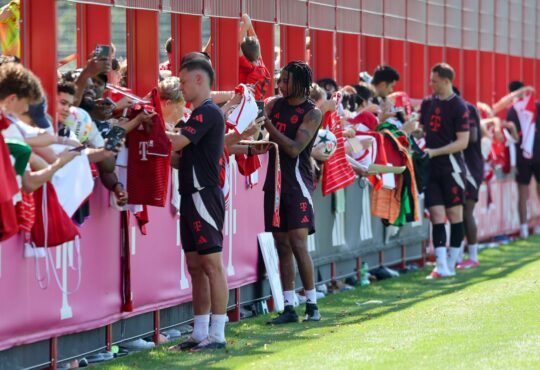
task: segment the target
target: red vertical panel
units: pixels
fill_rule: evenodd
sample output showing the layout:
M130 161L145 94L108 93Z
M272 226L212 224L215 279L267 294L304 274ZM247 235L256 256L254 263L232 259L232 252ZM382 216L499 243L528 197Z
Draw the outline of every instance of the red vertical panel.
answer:
M409 64L408 72L410 84L409 85L409 93L411 98L420 99L427 95L427 93L429 70L426 65L426 55L427 49L426 45L410 42L408 44L409 51L408 56L409 54L408 66Z
M56 104L50 104L56 100L57 78L57 53L56 4L56 0L45 0L37 1L23 0L21 3L21 29L23 33L20 38L21 40L21 59L25 66L30 69L40 78L49 102L48 107L50 116L55 117L55 110Z
M535 66L534 62L535 63L534 59L530 58L523 58L523 82L527 85L534 85L535 81L535 72L534 70Z
M285 66L289 62L295 60L306 60L306 45L305 28L293 26L280 26L280 43L281 51L280 62L281 66Z
M329 31L311 30L311 41L312 65L314 80L317 80L323 78L330 78L335 80L336 78L334 66L334 33Z
M385 39L384 42L384 63L389 65L398 71L400 75L400 79L394 87L394 91L404 91L405 89L406 74L404 69L406 64L405 63L405 41L401 40L391 39Z
M361 70L360 59L360 35L351 34L337 33L337 79L338 85L350 85L358 83L359 77L358 75Z
M513 55L509 56L509 80L512 81L517 80L522 81L523 79L522 58L518 56L514 56Z
M274 23L258 22L253 22L256 33L260 43L262 57L265 65L271 74L272 76L274 72L274 61L275 57L274 46ZM272 77L271 81L270 86L267 91L266 96L267 97L274 95L274 80Z
M536 59L535 62L535 78L534 85L537 90L540 90L540 59Z
M487 104L492 105L494 102L495 91L494 58L494 53L486 51L480 51L480 63L479 74L480 78L479 83L479 100Z
M428 46L428 76L431 71L431 68L436 64L443 62L443 47L439 46Z
M382 63L382 38L369 36L363 36L363 58L365 70L371 74L373 73L376 67Z
M508 66L509 56L506 54L495 53L495 101L496 101L508 93L507 87L509 82L509 71ZM505 112L500 113L504 116Z
M146 95L149 91L157 85L159 65L159 39L158 35L159 23L158 12L146 10L138 10L126 9L127 25L127 49L128 71L128 83L135 93L142 96Z
M446 50L446 63L450 64L454 70L455 73L454 84L458 89L462 90L463 86L462 71L463 60L462 59L462 50L457 48L447 47Z
M177 74L179 72L180 62L183 56L190 52L198 51L202 51L201 41L202 43L202 17L200 16L180 14L171 14L171 33L173 41L172 48L172 68L173 74Z
M105 6L81 4L77 4L77 62L78 66L83 66L92 54L94 49L97 44L111 44L111 12L110 7Z
M221 90L231 90L235 88L238 83L239 61L239 51L238 40L239 20L226 18L213 18L211 24L212 49L212 53L214 68L216 75L216 81L215 88ZM235 40L232 45L231 40Z
M479 58L478 51L476 50L463 50L463 69L461 91L464 98L474 104L478 101L479 97L479 89L480 85L479 76L479 66L478 62Z

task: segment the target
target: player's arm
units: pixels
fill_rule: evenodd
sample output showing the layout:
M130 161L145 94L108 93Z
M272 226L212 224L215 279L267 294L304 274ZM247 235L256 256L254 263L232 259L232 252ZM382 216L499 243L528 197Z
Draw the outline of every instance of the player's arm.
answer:
M453 142L445 146L438 148L429 148L424 150L429 154L430 159L438 156L447 155L455 153L462 151L467 148L469 141L469 135L470 135L469 131L465 131L456 133L457 139Z
M179 133L167 132L166 131L167 137L168 137L172 144L172 151L174 152L182 150L184 148L191 143L190 139L189 139L185 136Z
M293 158L295 158L305 149L317 132L320 126L322 119L322 113L317 107L305 114L303 121L298 130L294 140L291 139L282 134L272 123L269 119L266 120L265 127L269 133L271 140L275 142L284 150L286 154Z
M474 114L474 125L471 125L470 130L469 143L475 143L479 141L480 139L479 134L479 130L476 128L480 126L479 114L476 110L473 112L469 112Z

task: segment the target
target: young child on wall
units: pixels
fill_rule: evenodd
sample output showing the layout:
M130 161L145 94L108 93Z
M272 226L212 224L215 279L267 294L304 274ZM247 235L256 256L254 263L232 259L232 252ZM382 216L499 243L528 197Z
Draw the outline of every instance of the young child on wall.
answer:
M240 50L239 69L239 81L240 83L253 85L255 100L262 101L270 86L271 75L265 65L261 56L260 44L250 19L249 15L245 14L242 17L242 24L239 33Z

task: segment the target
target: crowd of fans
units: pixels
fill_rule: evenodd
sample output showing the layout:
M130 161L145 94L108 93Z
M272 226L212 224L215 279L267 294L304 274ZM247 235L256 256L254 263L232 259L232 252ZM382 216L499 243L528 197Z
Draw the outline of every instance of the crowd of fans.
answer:
M432 223L437 265L430 278L453 276L456 268L479 267L474 209L481 183L491 181L500 171L508 173L517 168L521 237L528 237L527 205L529 184L533 174L540 185L540 147L537 125L539 104L534 102L534 89L516 80L509 85L509 94L492 106L481 102L466 103L459 95L452 67L441 62L432 68L429 81L434 93L420 102L409 98L406 92L393 92L400 73L390 66L380 65L371 74L361 72L357 84L342 86L328 77L312 83L311 71L305 62L292 62L273 77L264 64L257 36L247 15L243 15L240 31L239 87L233 91L209 91L215 77L210 58L204 51L182 55L181 71L173 71L169 60L160 65L160 79L153 91L140 98L127 89L127 64L117 62L113 45L101 45L82 69L59 73L55 101L46 101L39 79L13 56L1 56L0 63L0 240L5 240L20 231L24 232L28 257L41 254L33 246L54 246L78 237L76 224L81 225L89 213L87 192L58 191L68 182L71 187L87 188L97 176L111 195L111 206L135 212L144 231L146 205L164 206L172 170L172 202L186 221L193 207L201 212L194 194L199 194L214 229L209 231L196 222L182 224L184 248L188 254L188 265L194 284L195 329L191 338L176 349L208 349L224 347L223 325L227 297L216 293L227 289L220 258L222 221L227 195L230 155L235 155L242 175L251 176L260 166L258 155L269 152L269 166L265 187L265 229L273 233L280 260L286 311L269 323L280 324L299 320L292 307L294 288L294 258L298 264L307 299L305 320L320 321L314 288L313 269L306 245L307 234L314 232L313 206L310 194L320 184L325 195L347 187L358 176L367 178L372 185L372 212L387 225L403 226L420 218L419 194L426 193L426 204ZM262 102L246 126L239 130L238 105L249 106L250 100ZM56 104L56 118L47 115L47 104ZM445 222L452 224L448 251ZM274 77L277 98L268 92ZM170 38L165 46L169 56L174 52ZM469 259L463 262L464 244L468 245ZM210 301L214 315L208 332ZM207 190L219 186L222 196Z

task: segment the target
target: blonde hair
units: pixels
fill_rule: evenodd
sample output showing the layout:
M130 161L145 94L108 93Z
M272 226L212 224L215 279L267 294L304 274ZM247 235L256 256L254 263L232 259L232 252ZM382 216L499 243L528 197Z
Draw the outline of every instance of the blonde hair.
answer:
M309 98L315 102L316 102L322 99L322 100L326 100L326 91L316 83L312 83L310 91L310 94Z
M161 100L169 100L176 103L185 103L184 98L180 90L180 79L174 76L170 76L163 79L158 85L158 89Z

